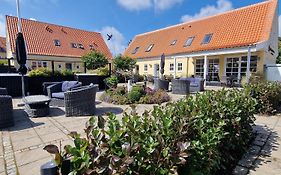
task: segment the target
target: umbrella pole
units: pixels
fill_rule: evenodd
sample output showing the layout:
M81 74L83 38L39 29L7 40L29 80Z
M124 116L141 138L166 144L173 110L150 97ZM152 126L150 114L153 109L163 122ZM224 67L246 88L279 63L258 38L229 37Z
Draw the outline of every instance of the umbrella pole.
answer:
M22 32L22 28L20 16L20 7L19 0L16 0L17 9L18 23L18 32L20 33ZM22 73L21 77L22 91L22 97L25 97L25 87L24 76Z

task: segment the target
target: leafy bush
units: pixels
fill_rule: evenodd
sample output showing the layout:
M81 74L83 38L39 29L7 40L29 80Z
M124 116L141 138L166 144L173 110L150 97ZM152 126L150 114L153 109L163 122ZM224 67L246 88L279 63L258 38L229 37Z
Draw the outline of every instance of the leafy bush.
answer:
M28 76L31 77L44 77L59 76L72 76L75 74L70 70L65 70L61 71L55 70L54 73L54 75L51 70L44 68L39 68L34 70L33 70L28 73Z
M149 88L143 89L143 87L141 86L134 86L131 91L131 92L128 93L125 87L118 87L115 89L111 89L103 93L100 98L103 101L110 103L122 105L127 104L135 104L133 103L140 104L160 104L165 102L169 102L170 98L166 91L160 90L155 91Z
M8 60L1 60L0 58L0 65L8 65Z
M96 69L101 67L105 67L108 63L108 60L104 54L100 52L93 51L85 55L81 58L84 63L86 64L86 68L89 69Z
M189 97L183 100L163 106L157 106L150 112L146 112L141 115L136 114L135 110L130 114L124 114L122 121L118 120L115 115L110 114L106 120L98 116L98 120L91 118L86 127L86 138L81 138L77 133L72 135L75 145L74 147L70 146L65 147L69 157L70 155L73 174L114 174L157 174L161 175L174 174L230 174L233 167L247 147L252 137L252 127L256 102L247 91L231 90L229 91L224 90L216 92L208 92Z
M64 70L61 72L62 77L63 76L73 76L75 74L70 70L66 70L68 69Z
M252 97L256 99L258 103L257 102L256 108L256 112L259 113L268 114L272 114L276 113L280 106L281 102L281 84L276 82L261 82L257 83L249 83L251 84L245 86L245 90L250 92Z
M116 88L118 83L118 78L116 76L112 75L112 76L107 78L104 80L107 86L109 86L111 88Z
M166 91L162 90L155 91L150 89L146 89L146 93L148 94L140 99L140 103L149 104L161 104L170 100L170 98L168 94L167 95Z
M45 68L40 68L33 70L28 73L28 76L31 77L50 77L52 74L53 73L49 70Z
M132 90L132 91L128 93L128 100L132 103L139 101L142 96L142 93L140 91Z
M108 67L100 67L102 68L98 68L97 72L98 70L97 75L104 76L111 74L110 73Z
M120 71L127 72L125 71L129 72L127 71L132 71L135 66L136 62L136 60L129 57L125 57L120 55L116 57L116 59L115 57L113 61L113 65L115 69L115 70Z

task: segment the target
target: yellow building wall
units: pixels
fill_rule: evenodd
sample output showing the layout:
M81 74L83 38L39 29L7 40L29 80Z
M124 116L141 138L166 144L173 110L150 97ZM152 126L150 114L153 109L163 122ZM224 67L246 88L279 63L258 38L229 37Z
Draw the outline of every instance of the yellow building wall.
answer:
M184 58L179 58L177 59L177 63L181 62L183 65L183 70L181 71L177 71L176 76L179 77L190 77L195 74L195 67L196 59L204 59L203 55L202 57ZM137 64L139 67L139 74L142 75L154 75L154 64L159 64L160 66L160 59L158 58L154 58L156 59L150 58L152 59L139 59L137 60ZM208 60L213 59L219 59L219 77L225 76L225 68L226 64L225 62L227 58L229 58L247 56L247 52L242 54L232 54L224 55L208 56L207 58ZM264 69L265 57L265 53L263 52L256 52L254 53L250 53L254 56L258 56L257 65L257 72L263 73ZM170 63L174 63L174 59L170 58L166 58L165 63L165 70L164 75L174 75L174 71L170 71ZM144 65L147 64L148 70L144 72Z
M4 52L0 52L0 58L6 58L6 53Z

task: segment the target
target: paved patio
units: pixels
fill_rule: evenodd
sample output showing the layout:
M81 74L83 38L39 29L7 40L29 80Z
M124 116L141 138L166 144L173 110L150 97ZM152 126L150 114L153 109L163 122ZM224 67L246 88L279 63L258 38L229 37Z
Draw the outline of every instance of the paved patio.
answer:
M13 99L15 122L15 126L8 129L0 131L0 175L8 175L17 174L17 170L20 175L40 175L40 166L44 163L52 159L52 156L43 150L43 147L48 144L54 144L59 145L60 141L63 145L68 144L72 144L72 139L67 135L72 131L76 131L82 134L86 121L91 117L65 117L64 114L63 108L51 108L51 112L50 117L34 118L28 118L23 109L23 107L16 106L21 103L21 99ZM250 171L250 174L271 174L280 174L281 170L281 150L279 144L281 144L280 136L281 134L281 116L274 116L272 117L258 117L256 123L263 128L267 125L270 133L268 141L266 140L267 145L271 145L270 150L270 155L267 157L256 157L255 160L257 160L252 167L256 167ZM124 111L130 111L128 104L122 106L109 104L101 102L97 102L97 115L101 115L106 112L112 112L116 114L120 117ZM153 108L153 105L138 105L137 112L141 113L145 111ZM172 95L172 100L175 101L185 96ZM96 96L100 96L100 91Z

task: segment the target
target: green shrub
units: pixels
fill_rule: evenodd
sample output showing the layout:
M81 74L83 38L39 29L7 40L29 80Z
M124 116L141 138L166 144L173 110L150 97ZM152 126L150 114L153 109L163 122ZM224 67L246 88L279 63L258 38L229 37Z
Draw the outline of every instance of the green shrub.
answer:
M280 106L281 102L281 84L276 82L260 82L258 83L249 83L251 84L245 86L245 90L251 93L251 96L256 99L258 103L257 102L256 109L256 113L268 114L272 114L276 113Z
M128 99L131 103L135 103L139 101L142 96L142 93L140 91L136 91L132 90L132 91L128 93Z
M116 76L112 75L112 76L105 79L105 81L106 85L110 87L111 88L116 88L118 83L118 78Z
M98 68L97 71L97 75L104 76L111 74L110 73L108 67L100 67L102 68Z
M8 60L1 60L0 58L0 65L8 65Z
M45 68L40 68L33 70L28 73L28 76L31 77L50 77L52 74L53 73L49 70Z
M96 121L96 117L90 119L86 129L86 138L82 140L78 134L71 134L74 140L75 146L66 146L66 151L71 160L73 169L73 173L82 174L89 170L94 174L157 174L161 175L176 174L231 174L231 171L247 148L250 140L252 139L252 129L251 125L253 125L256 100L251 97L248 91L230 90L224 90L216 92L212 91L188 97L180 101L162 106L155 106L151 112L146 112L141 115L136 114L134 107L131 114L124 114L122 121L118 120L115 115L110 114L106 120L101 117Z
M74 72L70 70L66 70L68 69L64 70L61 72L62 76L73 76L74 74Z

